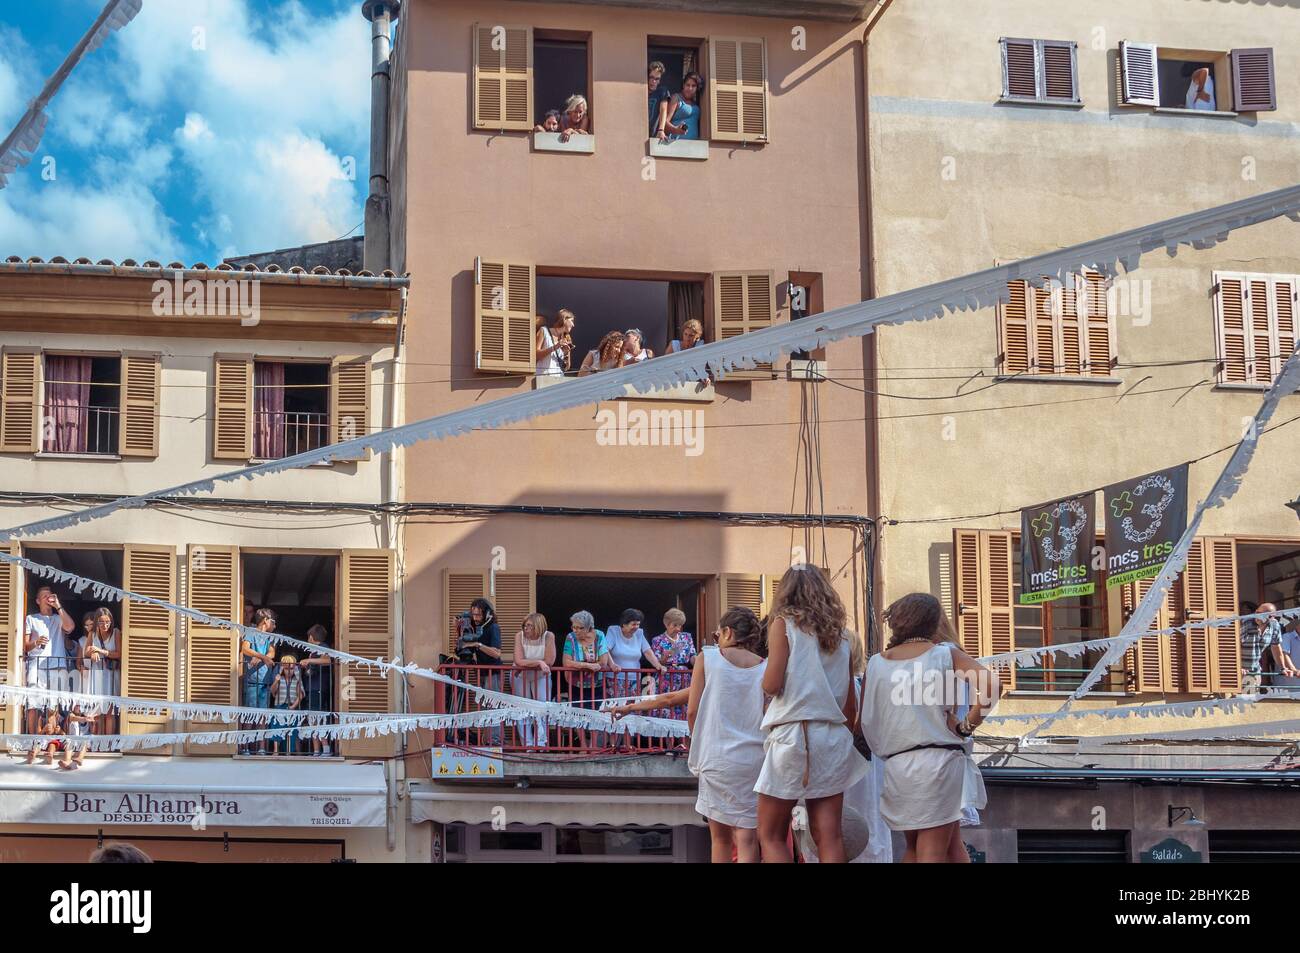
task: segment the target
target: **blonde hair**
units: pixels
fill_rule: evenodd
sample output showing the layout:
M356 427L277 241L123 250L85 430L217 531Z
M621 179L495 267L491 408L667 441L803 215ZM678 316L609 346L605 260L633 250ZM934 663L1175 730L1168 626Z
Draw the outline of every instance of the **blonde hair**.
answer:
M683 323L682 329L683 333L687 330L694 330L701 341L704 337L704 331L702 323L699 319L692 318Z
M572 320L576 323L576 316L573 311L567 308L560 308L557 312L555 318L551 323L552 328L565 321Z
M834 652L847 634L847 614L842 601L824 572L818 567L807 564L798 564L787 570L781 580L769 619L781 617L791 620L801 629L817 638L821 652L827 654Z
M674 607L667 610L664 615L663 622L665 626L672 624L684 625L686 621L686 616L684 612L679 609Z
M547 626L547 621L544 615L537 612L527 614L521 625L521 632L524 624L531 622L538 637L544 638L548 631Z
M586 112L588 105L586 97L581 94L574 93L565 101L563 109L564 115L566 116L580 105L581 105Z

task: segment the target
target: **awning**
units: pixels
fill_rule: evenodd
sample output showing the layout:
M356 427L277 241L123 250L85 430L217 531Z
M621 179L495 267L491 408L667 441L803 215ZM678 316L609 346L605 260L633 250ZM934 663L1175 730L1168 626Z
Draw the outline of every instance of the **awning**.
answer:
M188 826L194 829L242 827L298 827L322 830L384 826L386 819L386 780L383 766L334 763L299 763L271 760L244 761L220 759L157 759L142 757L88 758L78 770L68 771L41 764L0 763L0 824L159 825Z
M413 782L410 786L411 820L416 823L427 821L474 824L495 822L504 815L509 823L570 825L655 826L705 825L705 821L695 810L697 795L694 791L632 792L578 790L550 788L470 790Z

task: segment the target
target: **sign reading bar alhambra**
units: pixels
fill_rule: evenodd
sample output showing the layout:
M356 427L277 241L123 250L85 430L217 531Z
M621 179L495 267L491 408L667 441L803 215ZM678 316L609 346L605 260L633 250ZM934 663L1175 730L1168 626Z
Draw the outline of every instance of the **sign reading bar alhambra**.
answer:
M1170 553L1186 529L1188 465L1181 465L1114 484L1104 489L1107 559L1107 587L1119 586L1136 580L1158 575Z
M1095 573L1092 562L1092 545L1095 532L1095 492L1080 496L1070 497L1022 510L1021 544L1022 566L1022 586L1019 600L1021 604L1037 604L1060 598L1093 594L1096 588Z
M385 800L382 794L366 795L311 793L280 794L272 793L178 793L166 791L103 791L66 789L62 790L19 790L0 792L0 823L10 824L153 825L189 826L196 830L212 827L272 826L338 828L383 826L385 822Z

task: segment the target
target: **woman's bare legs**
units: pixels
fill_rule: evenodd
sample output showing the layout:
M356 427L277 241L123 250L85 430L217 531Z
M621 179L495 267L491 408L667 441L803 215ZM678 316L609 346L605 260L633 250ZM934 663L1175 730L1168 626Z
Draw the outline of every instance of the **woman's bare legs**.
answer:
M793 859L787 838L788 838L792 810L797 802L759 794L758 801L758 838L760 843L762 863L792 863Z
M829 797L812 799L807 802L810 832L816 847L820 863L847 863L842 834L843 793Z

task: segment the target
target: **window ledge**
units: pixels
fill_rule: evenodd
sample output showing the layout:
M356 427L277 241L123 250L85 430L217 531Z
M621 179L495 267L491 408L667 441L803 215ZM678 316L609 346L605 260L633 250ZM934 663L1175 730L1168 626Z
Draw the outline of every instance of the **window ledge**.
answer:
M323 468L332 468L335 462L346 462L344 461L320 461L298 469ZM276 462L277 460L286 458L250 458L248 462L250 466Z
M705 139L681 139L669 142L662 142L655 138L649 138L647 142L648 154L653 157L674 158L692 160L707 160L709 156L709 141Z
M1240 382L1223 382L1215 384L1213 390L1236 391L1242 391L1262 393L1268 390L1272 386L1268 384L1246 383Z
M1081 100L1068 101L1064 100L1032 99L1002 96L996 101L998 104L1057 107L1071 109L1081 109L1085 106Z
M1197 116L1215 118L1235 118L1240 114L1234 111L1210 110L1190 110L1185 108L1171 107L1154 107L1153 111L1157 113L1177 115Z
M1006 693L1005 697L1011 698L1058 697L1069 697L1073 692L1064 690L1022 690L1016 689ZM1093 690L1088 693L1088 697L1109 698L1123 699L1136 697L1137 693L1133 692L1105 692ZM1108 709L1071 709L1070 713L1061 717L1072 717L1078 715L1085 715L1099 710L1104 711ZM1015 717L1016 713L1002 713L1009 717Z
M38 459L50 459L96 461L121 461L121 456L117 454L77 453L68 453L45 451L37 451L34 456Z
M1062 383L1071 384L1087 384L1109 386L1116 386L1124 383L1123 379L1112 377L1101 377L1082 375L1027 375L1003 375L995 376L995 381L1002 382Z
M589 154L594 154L596 150L595 134L572 134L567 142L561 141L561 133L541 132L534 131L533 136L533 151L544 151Z

